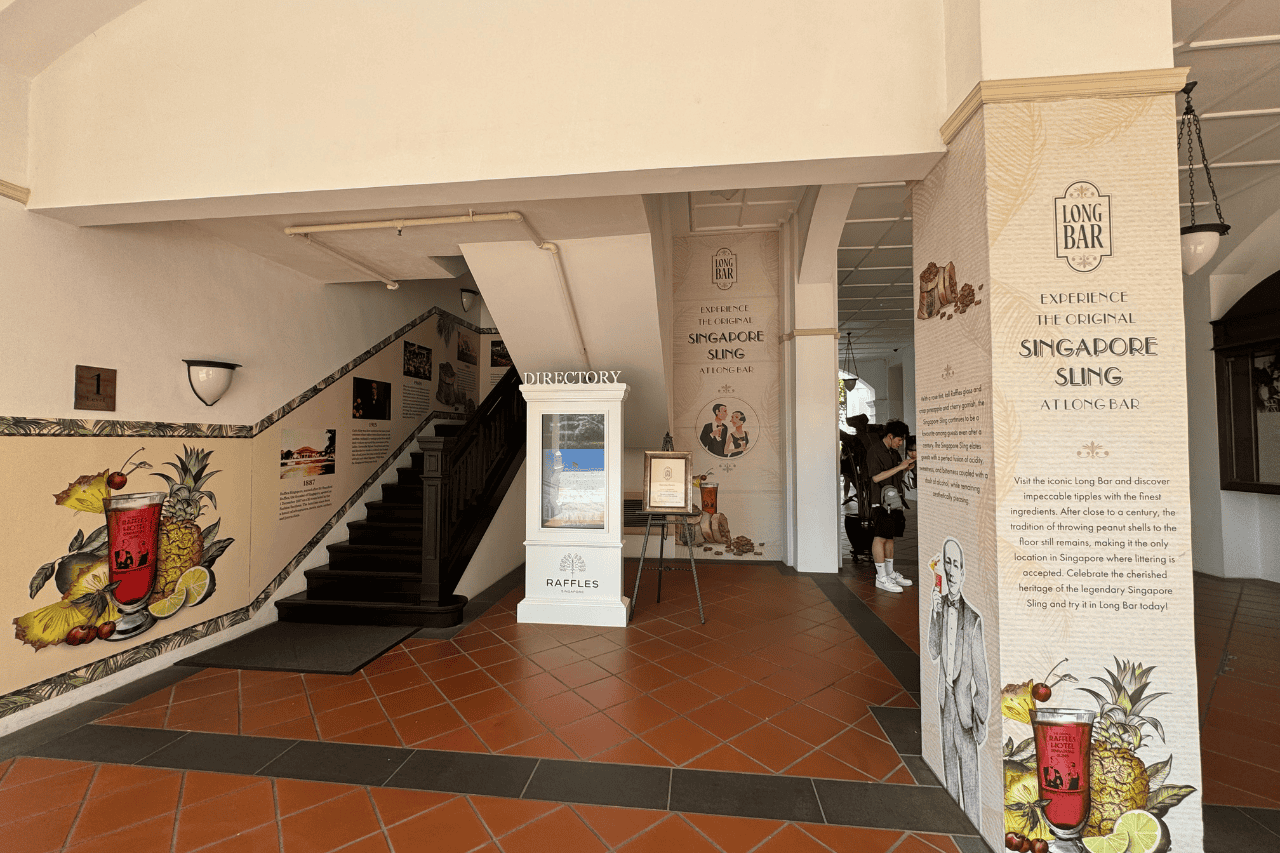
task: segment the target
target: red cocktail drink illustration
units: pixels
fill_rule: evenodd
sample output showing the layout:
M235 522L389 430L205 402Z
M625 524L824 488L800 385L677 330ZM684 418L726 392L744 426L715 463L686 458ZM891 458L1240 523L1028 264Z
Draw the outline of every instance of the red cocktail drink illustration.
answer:
M155 580L158 557L159 524L162 505L166 497L166 493L138 493L106 498L103 506L107 517L109 581L117 584L113 596L122 614L112 638L124 639L137 634L151 626L155 622L147 607Z
M1050 848L1056 851L1084 850L1078 842L1090 811L1089 768L1092 727L1097 712L1084 710L1048 708L1032 710L1031 717L1034 729L1040 798L1049 801L1043 808L1051 830L1057 840Z

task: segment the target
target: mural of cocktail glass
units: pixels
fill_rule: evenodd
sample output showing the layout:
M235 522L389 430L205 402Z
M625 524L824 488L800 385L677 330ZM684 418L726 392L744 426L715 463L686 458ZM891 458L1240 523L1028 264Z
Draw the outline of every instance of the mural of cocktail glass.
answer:
M1083 853L1084 849L1079 840L1090 811L1089 766L1093 723L1097 715L1095 711L1057 708L1044 708L1030 711L1035 739L1040 798L1048 801L1043 810L1055 840L1049 849L1055 853Z
M109 581L117 585L112 595L121 614L111 639L126 639L148 629L156 621L148 609L148 602L155 580L158 560L159 526L162 505L167 495L162 492L131 494L106 498L103 503L107 520Z

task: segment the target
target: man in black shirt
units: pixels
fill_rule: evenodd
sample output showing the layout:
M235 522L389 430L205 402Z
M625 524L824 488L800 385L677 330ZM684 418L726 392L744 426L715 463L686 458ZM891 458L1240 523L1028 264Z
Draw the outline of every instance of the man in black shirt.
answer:
M898 451L910 433L906 424L899 421L892 421L886 424L883 438L870 444L867 451L868 474L871 482L872 520L875 528L872 549L877 574L876 587L887 592L901 593L904 586L913 585L911 581L893 569L894 539L905 532L905 516L901 508L889 509L883 506L882 495L884 487L891 485L897 489L899 497L903 492L902 473L915 466L915 455L912 451L904 462Z

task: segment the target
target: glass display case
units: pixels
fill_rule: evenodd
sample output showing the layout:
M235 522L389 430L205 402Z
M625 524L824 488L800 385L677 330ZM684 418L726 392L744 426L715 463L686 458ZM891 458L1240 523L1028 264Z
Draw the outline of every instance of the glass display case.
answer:
M547 528L605 529L606 492L605 415L601 413L547 413L542 415L541 527Z

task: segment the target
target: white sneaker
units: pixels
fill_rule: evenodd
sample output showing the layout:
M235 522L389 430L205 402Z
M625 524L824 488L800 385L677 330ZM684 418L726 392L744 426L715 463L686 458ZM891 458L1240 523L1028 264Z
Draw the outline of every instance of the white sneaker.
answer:
M876 577L875 586L879 589L890 592L899 593L903 593L903 587L897 584L892 577Z
M891 579L901 587L908 587L913 586L913 581L894 571L890 576Z

